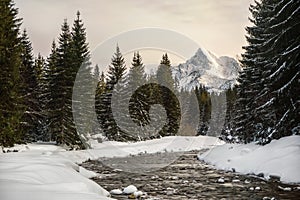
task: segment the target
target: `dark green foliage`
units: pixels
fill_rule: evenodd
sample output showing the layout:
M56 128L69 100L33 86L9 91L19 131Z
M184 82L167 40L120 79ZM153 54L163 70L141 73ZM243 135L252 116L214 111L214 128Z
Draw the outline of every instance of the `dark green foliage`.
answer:
M155 91L158 90L156 94L157 96L158 102L163 105L167 113L168 122L167 125L163 127L163 129L160 133L161 136L173 135L177 134L179 128L180 122L180 105L178 100L176 96L175 95L175 83L173 78L172 75L171 67L171 63L168 57L167 53L163 55L163 56L157 71L157 82L160 86L159 88L155 88L154 92Z
M210 95L203 85L199 87L196 87L195 92L198 102L200 115L198 131L197 132L198 135L206 135L208 131L211 117L211 100Z
M20 76L20 67L22 62L21 57L21 44L19 36L18 38L20 23L21 25L21 19L17 18L18 10L14 6L11 0L2 0L0 3L0 22L1 20L0 29L0 102L0 145L7 146L12 146L13 144L23 142L23 132L20 125L21 119L25 110L21 93L22 82Z
M62 26L62 31L59 38L58 45L57 49L55 51L56 55L56 59L52 71L53 69L50 86L52 93L51 101L48 103L52 106L49 111L50 113L50 120L49 125L51 133L52 138L51 139L55 141L59 144L63 144L66 139L67 135L69 131L74 132L74 127L70 127L70 123L69 116L67 105L70 105L70 99L68 99L71 89L69 85L68 81L71 77L70 73L71 73L68 69L70 66L71 47L70 49L71 36L69 26L65 20Z
M56 91L57 92L55 89L56 72L56 68L58 60L58 54L56 45L55 41L52 42L51 51L49 56L47 59L47 64L45 70L45 84L43 96L43 100L45 101L45 105L44 112L46 116L45 121L46 126L46 130L49 136L49 140L54 141L55 141L55 135L53 134L54 130L53 122L55 121L54 117L55 117L54 113L55 107L56 107L54 103L55 99L54 100Z
M243 55L241 62L244 69L240 76L239 81L237 105L236 124L236 133L244 142L257 141L263 144L267 143L274 139L293 134L299 134L300 119L299 110L299 78L300 74L299 67L299 43L300 39L299 14L299 8L300 2L287 0L278 1L272 0L263 0L250 7L252 14L252 21L254 25L251 27L247 27L248 37L247 35L248 46L244 47L246 51Z
M35 67L34 67L37 80L38 84L37 89L37 100L39 108L38 118L37 119L38 123L37 132L35 139L41 141L50 141L50 137L48 132L47 131L47 106L48 98L47 100L49 89L48 87L49 85L47 77L48 69L46 63L46 61L39 53L38 56L35 60Z
M39 132L38 128L40 121L39 122L40 114L40 105L38 100L39 84L38 86L37 72L35 69L32 46L25 29L21 37L21 57L22 63L20 69L20 75L22 84L21 91L22 97L24 101L23 102L25 106L25 111L22 117L21 122L21 127L25 134L25 139L24 137L25 142L37 141Z
M237 94L236 87L232 88L230 88L226 90L226 114L224 127L221 134L222 139L229 142L233 142L235 139L234 137L233 139L234 131L234 117L235 113L234 113L236 109L235 108L235 104L237 96Z
M49 106L48 111L49 117L48 121L49 127L49 131L51 135L51 140L55 141L59 144L64 144L74 148L83 148L83 144L76 130L72 109L72 95L74 84L78 70L82 66L83 71L79 72L86 74L82 80L82 83L77 83L82 85L83 89L80 91L88 93L86 98L93 100L93 95L90 94L91 90L84 90L85 85L87 85L89 80L92 80L91 68L89 66L89 53L88 46L86 42L86 36L82 21L81 22L79 11L73 25L72 32L70 32L69 26L66 20L64 22L62 26L62 31L58 40L58 45L57 49L53 44L51 54L48 60L49 80ZM80 123L82 127L85 125Z
M168 57L167 53L165 54L163 54L162 59L159 66L158 65L157 76L157 80L159 84L169 88L170 90L174 91L175 84L174 80L172 76L171 65L171 63Z
M127 79L127 90L132 93L145 84L146 84L147 80L141 55L140 56L139 52L135 52L133 58L132 62L132 66L129 71ZM147 106L146 99L146 91L142 91L141 88L139 91L135 93L134 97L134 101L129 101L129 105L130 117L136 125L141 126L143 126L147 124L149 119L148 113L146 112L145 107Z
M125 141L132 140L136 140L134 137L129 135L120 128L117 124L114 118L112 108L112 97L113 93L118 94L122 99L122 94L121 94L124 90L124 83L125 79L126 67L124 59L122 55L118 46L117 45L116 51L112 58L111 63L109 66L107 77L106 84L105 92L100 95L100 102L97 106L97 113L100 124L104 132L105 136L110 140ZM119 104L120 98L116 98L114 103ZM120 107L118 108L123 107L120 105L116 105Z
M166 123L162 126L161 130L159 130L154 134L149 135L145 134L144 139L155 138L163 136L176 135L178 132L180 124L181 113L180 112L180 106L179 101L173 92L168 88L159 84L155 83L149 83L151 84L146 84L138 88L131 97L130 102L134 105L139 105L138 102L143 101L142 107L135 106L129 107L130 114L134 116L133 114L138 110L144 111L146 117L145 122L146 122L143 126L153 123L158 123L150 120L165 120L160 116L151 116L150 111L151 107L159 103L166 111L158 110L157 109L156 113L166 112Z

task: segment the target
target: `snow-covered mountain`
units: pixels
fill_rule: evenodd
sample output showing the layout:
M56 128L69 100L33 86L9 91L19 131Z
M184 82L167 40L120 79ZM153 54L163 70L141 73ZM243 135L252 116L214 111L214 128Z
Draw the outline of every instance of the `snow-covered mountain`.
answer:
M218 92L227 89L231 87L236 83L236 79L241 68L240 67L237 61L233 58L225 56L217 57L212 53L202 48L199 48L194 56L193 56L188 60L184 63L180 64L173 68L173 75L178 81L180 87L190 90L197 86L202 85L206 86L210 91L214 91Z

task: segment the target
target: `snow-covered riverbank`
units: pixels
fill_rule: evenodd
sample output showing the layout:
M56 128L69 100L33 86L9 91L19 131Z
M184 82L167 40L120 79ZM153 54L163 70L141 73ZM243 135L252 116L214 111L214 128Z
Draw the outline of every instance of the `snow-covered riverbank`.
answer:
M109 199L109 193L97 184L89 179L87 179L98 175L77 165L89 159L96 159L102 157L112 158L115 157L125 157L130 155L145 154L160 152L178 152L204 149L209 148L213 148L203 154L199 155L199 158L214 165L219 169L232 170L243 173L253 173L258 174L262 172L267 179L271 175L280 176L281 181L300 183L300 136L292 136L273 141L269 144L264 146L260 146L253 144L242 145L240 144L227 144L215 138L206 136L190 137L179 137L167 137L148 141L133 143L107 142L92 144L94 149L79 151L67 151L62 148L52 144L36 144L20 145L10 149L10 151L17 150L20 152L0 153L0 199L3 200L71 200L104 200Z
M54 145L30 144L15 147L22 152L12 153L4 153L0 154L0 199L3 200L56 200L108 200L108 192L92 181L87 179L94 174L87 171L75 164L74 162L63 155L65 150Z
M218 146L203 154L199 155L199 159L214 165L219 169L226 170L231 170L233 169L238 172L246 174L252 173L257 174L263 174L265 178L269 179L272 175L280 178L281 181L291 183L300 183L300 136L290 136L282 138L279 140L274 140L269 144L262 146L252 143L244 145L242 144L226 144Z
M17 150L20 152L0 153L0 200L53 200L95 200L108 199L108 192L94 182L88 179L96 174L78 166L76 163L80 163L89 159L95 159L101 157L124 157L130 155L135 155L141 153L147 153L179 151L187 151L207 148L224 143L213 137L167 137L149 141L134 143L106 142L98 144L93 144L94 149L79 151L67 151L60 147L50 144L37 144L19 145L8 150L12 151Z

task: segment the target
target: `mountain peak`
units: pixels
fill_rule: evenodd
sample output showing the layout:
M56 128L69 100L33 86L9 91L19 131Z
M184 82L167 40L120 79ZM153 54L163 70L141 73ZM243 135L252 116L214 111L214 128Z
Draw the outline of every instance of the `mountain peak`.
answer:
M198 86L203 85L211 91L222 91L227 89L231 87L235 84L238 73L240 71L240 67L237 61L233 58L227 56L223 56L219 57L203 48L199 48L193 56L184 63L181 64L174 68L173 73L175 77L179 82L180 87L186 89L190 90Z

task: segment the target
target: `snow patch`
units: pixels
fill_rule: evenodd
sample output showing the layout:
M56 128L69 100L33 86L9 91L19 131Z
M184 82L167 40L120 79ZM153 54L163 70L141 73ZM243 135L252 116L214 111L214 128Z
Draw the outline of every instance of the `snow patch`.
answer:
M263 174L266 179L269 179L274 174L279 177L282 182L295 183L300 183L300 136L287 136L289 137L284 137L278 140L274 140L270 143L264 146L261 146L254 143L246 144L226 144L214 147L214 148L198 156L201 160L216 166L216 168L230 171L233 167L238 172L246 174Z
M0 200L41 200L73 200L75 199L80 200L108 200L109 193L97 184L85 177L92 177L93 173L78 166L71 160L59 154L60 153L65 152L65 150L57 146L48 144L31 144L27 145L19 145L13 148L18 150L21 152L4 153L0 154Z

